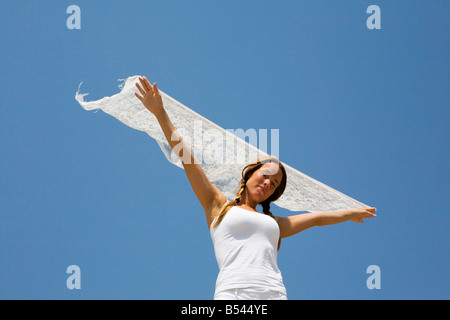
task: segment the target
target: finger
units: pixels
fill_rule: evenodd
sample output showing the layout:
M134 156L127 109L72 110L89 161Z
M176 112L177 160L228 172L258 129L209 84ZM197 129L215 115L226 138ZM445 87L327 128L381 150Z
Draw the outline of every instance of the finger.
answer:
M143 101L143 97L142 97L137 93L135 93L135 95L142 103Z
M140 82L144 91L148 91L148 89L145 84L145 82L143 78L139 78L139 82Z
M142 95L143 97L145 94L145 92L137 82L136 85L136 86Z
M144 84L147 89L148 90L152 92L153 92L153 88L152 86L146 77L144 77Z
M159 91L156 85L156 81L153 86L153 91L154 89L155 94L159 95Z
M376 217L376 215L374 213L370 212L366 212L365 217L369 218Z
M146 77L142 78L139 79L143 89L147 92L148 91L152 92L151 88L148 87L146 82L149 82L144 80L147 80L144 78Z

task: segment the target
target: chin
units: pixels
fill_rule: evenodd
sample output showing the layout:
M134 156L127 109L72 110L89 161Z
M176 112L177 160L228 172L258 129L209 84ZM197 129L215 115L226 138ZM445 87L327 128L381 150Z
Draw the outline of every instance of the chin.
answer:
M256 194L253 198L253 200L259 204L260 203L266 200L268 198L262 197L261 197L259 193L257 196Z

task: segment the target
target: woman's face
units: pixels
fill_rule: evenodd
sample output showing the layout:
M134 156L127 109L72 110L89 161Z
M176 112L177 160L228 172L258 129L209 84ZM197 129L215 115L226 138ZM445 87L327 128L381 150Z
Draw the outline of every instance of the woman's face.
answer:
M270 162L272 163L267 163L254 172L247 182L246 187L248 193L252 199L258 203L262 202L271 196L281 182L283 177L283 174L279 167L276 163Z

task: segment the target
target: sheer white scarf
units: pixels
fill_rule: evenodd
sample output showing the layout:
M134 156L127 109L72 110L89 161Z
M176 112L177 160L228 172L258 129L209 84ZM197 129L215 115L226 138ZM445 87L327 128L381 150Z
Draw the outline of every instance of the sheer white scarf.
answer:
M234 199L240 183L242 170L247 163L268 155L242 139L205 118L159 90L162 96L164 107L173 124L200 163L205 173L211 182L221 190L228 199ZM165 137L154 115L150 113L134 95L137 90L135 84L140 76L132 76L125 80L123 84L118 87L122 89L118 94L95 101L86 102L83 97L88 95L77 92L75 98L85 110L92 110L99 109L114 117L128 126L134 129L146 132L149 136L156 140L168 161L183 169L180 159L174 154ZM294 211L306 211L311 212L330 211L368 207L364 204L316 180L289 166L280 159L287 171L287 184L284 194L274 203L279 207Z

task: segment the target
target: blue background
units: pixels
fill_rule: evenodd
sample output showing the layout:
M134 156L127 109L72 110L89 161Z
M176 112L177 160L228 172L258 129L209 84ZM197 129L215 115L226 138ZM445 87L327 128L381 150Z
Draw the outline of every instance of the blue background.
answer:
M362 224L349 223L310 229L283 241L278 260L290 299L449 299L449 96L449 1L311 1L179 1L2 1L0 5L0 68L2 79L0 90L0 299L212 299L218 269L204 215L183 171L167 161L155 141L101 112L87 112L73 99L80 83L88 101L119 93L117 80L138 74L157 82L160 89L225 129L280 129L280 159L306 174L366 204L378 207L377 217ZM81 30L68 30L66 7L74 4L81 8ZM381 30L368 30L366 7L374 4L381 8ZM66 268L77 264L81 270L81 290L68 290ZM381 270L381 289L368 290L366 268L377 264ZM273 213L282 217L293 213L272 205Z

